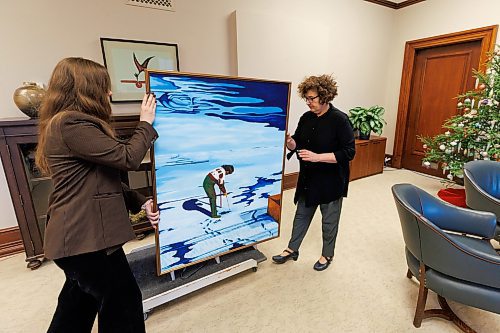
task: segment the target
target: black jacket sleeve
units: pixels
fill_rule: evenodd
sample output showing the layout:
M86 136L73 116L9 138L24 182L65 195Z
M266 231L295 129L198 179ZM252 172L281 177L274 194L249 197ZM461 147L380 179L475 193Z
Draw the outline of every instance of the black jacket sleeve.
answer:
M339 136L340 146L338 150L333 152L338 163L342 164L346 164L354 158L355 154L355 140L353 130L350 122L348 118L345 118L342 125L339 129Z
M122 182L122 190L125 201L126 206L128 210L129 210L134 214L140 212L142 204L144 204L147 200L145 196L138 192L129 188L126 184Z
M292 136L296 144L296 146L294 150L292 150L286 154L287 159L290 160L293 155L300 149L301 143L299 138L300 138L303 125L302 126L303 122L304 116L303 114L299 120L297 127L294 134Z

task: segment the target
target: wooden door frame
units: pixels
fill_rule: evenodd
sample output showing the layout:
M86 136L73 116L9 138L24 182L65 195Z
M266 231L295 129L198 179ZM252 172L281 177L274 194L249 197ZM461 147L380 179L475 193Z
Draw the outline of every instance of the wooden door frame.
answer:
M406 42L401 82L399 102L394 145L392 166L396 168L401 168L404 144L407 128L407 124L411 84L413 73L416 52L425 48L441 46L474 41L481 41L481 49L479 65L479 71L485 70L485 63L488 57L488 53L494 51L498 25L494 25L481 28L427 38Z

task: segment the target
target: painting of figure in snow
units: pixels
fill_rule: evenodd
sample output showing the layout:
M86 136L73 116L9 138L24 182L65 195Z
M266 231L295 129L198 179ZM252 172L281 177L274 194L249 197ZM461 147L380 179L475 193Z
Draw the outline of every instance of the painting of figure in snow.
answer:
M282 192L285 135L289 98L290 83L273 81L161 71L149 71L147 81L149 90L156 95L158 103L154 127L160 135L154 146L156 200L161 213L157 241L159 274L165 273L245 247L277 237L279 232L279 223L267 213L268 197Z

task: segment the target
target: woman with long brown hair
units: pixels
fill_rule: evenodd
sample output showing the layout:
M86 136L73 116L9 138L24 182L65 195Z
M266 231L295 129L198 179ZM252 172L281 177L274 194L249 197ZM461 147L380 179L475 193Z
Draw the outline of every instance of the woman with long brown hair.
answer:
M152 126L155 117L156 100L153 94L145 95L141 105L140 120L131 138L127 141L117 140L111 127L110 79L106 68L90 60L79 58L65 58L57 64L52 74L45 99L40 110L39 141L36 154L37 165L46 174L51 176L54 190L50 197L44 241L45 257L53 260L64 272L66 280L58 298L58 304L48 332L90 332L97 314L99 332L145 332L141 292L127 262L122 246L125 242L135 238L128 216L128 209L135 213L144 208L151 223L156 224L159 218L159 212L153 212L151 201L123 186L120 176L120 170L135 170L158 135Z

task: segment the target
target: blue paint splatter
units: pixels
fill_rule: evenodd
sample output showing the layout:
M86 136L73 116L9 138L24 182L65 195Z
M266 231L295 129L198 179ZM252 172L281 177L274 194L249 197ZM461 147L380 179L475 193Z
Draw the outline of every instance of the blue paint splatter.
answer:
M243 189L242 193L238 195L234 196L234 198L242 198L239 200L233 204L246 203L246 206L248 206L255 200L251 198L253 198L257 189L260 188L267 186L280 181L279 179L273 179L262 177L257 177L257 182L253 185L245 187L240 187L240 189ZM269 195L267 193L266 199Z

